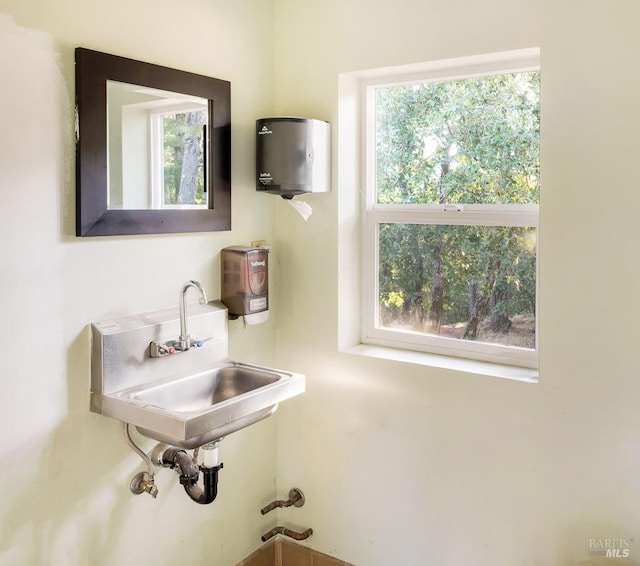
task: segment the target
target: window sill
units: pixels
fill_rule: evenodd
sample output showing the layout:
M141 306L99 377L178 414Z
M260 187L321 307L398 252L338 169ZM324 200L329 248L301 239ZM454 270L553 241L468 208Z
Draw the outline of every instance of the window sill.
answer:
M345 353L418 365L480 375L514 380L529 383L539 383L539 371L535 369L512 366L480 361L399 349L373 345L359 344L341 350Z

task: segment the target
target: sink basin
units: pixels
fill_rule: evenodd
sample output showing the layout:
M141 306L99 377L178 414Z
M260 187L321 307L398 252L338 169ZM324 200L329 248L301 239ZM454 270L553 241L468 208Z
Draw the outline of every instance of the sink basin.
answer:
M304 391L304 376L264 367L228 362L189 375L152 382L104 396L101 413L135 425L139 432L147 437L179 447L191 449L216 440L267 417L277 410L278 403Z
M138 389L122 395L130 399L146 404L176 412L185 413L206 410L211 407L260 388L277 382L281 378L277 373L239 365L231 365L201 372L197 374Z

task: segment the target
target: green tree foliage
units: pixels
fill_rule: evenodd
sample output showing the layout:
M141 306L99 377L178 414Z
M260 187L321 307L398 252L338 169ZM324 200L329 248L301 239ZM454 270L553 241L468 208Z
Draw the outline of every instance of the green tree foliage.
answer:
M378 89L376 96L376 176L377 202L383 204L539 204L539 74L532 72L450 81L396 86ZM535 229L522 227L431 225L390 223L379 226L379 283L382 323L389 326L408 326L417 331L439 334L448 329L462 327L459 338L478 339L482 323L490 320L493 331L505 333L511 328L511 318L517 315L533 317L535 312Z
M164 194L165 204L202 204L206 203L204 191L203 132L203 126L206 121L207 111L193 111L165 115L163 120L164 134Z

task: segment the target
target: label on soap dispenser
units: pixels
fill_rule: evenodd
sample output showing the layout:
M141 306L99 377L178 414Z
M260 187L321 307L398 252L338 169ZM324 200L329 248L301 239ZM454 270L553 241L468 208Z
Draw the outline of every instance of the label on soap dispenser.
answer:
M262 298L257 298L249 300L249 310L252 311L263 309L267 308L267 298L265 297L260 297Z

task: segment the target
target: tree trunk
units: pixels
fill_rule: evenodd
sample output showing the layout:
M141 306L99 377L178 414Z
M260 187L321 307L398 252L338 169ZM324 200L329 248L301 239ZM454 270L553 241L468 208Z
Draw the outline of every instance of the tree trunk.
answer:
M506 289L504 285L504 281L496 283L494 291L491 297L490 306L491 304L491 320L490 327L492 331L497 332L505 333L509 332L512 326L512 323L508 316L498 310L494 308L502 302L506 302L507 298Z
M424 329L424 305L422 285L423 261L421 257L419 257L416 262L416 283L413 292L416 298L413 302L411 314L411 325L413 329L422 332Z
M436 240L433 252L433 278L431 298L431 305L428 317L428 333L439 334L441 329L444 306L444 249L445 243L441 228L436 226ZM450 171L450 161L447 159L440 164L441 170L439 184L439 204L446 204L447 200L446 190L443 181ZM448 144L446 155L448 155L452 144Z
M186 135L184 141L184 149L182 163L182 169L180 183L177 200L177 204L195 204L195 200L198 183L198 168L201 151L201 136ZM192 131L199 121L201 116L201 112L189 112L186 116L186 123L187 131Z
M486 315L493 291L495 287L498 271L502 262L498 257L491 260L484 282L478 292L478 295L462 339L476 340L480 329L480 325Z
M476 303L477 298L478 286L478 282L472 282L468 284L468 294L467 311L466 315L468 321Z
M438 234L438 239L434 247L433 256L433 264L434 272L431 296L431 305L428 317L428 332L434 334L439 334L441 328L444 304L444 276L443 245L442 236Z

